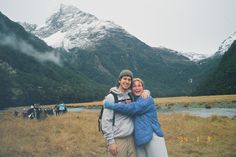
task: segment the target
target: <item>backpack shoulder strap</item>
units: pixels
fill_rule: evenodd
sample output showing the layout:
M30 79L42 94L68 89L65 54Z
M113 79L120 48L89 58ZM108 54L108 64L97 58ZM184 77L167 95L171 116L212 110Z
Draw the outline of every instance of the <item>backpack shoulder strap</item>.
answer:
M128 94L131 100L132 103L134 100L134 98L131 92L128 93Z
M98 119L98 128L99 132L103 132L102 129L102 125L101 127L102 123L101 125L102 122L101 122L103 114L104 107L103 105L100 111L100 113ZM117 94L112 91L110 93L113 95L114 99L114 103L118 103L118 98ZM114 127L115 123L115 112L113 112L113 117L112 124Z
M101 124L102 118L104 107L102 105L102 108L101 108L98 120L98 128L99 132L102 132L102 129Z
M114 99L114 103L118 103L119 102L118 97L118 96L115 92L111 91L109 92L113 95ZM115 123L115 111L113 111L113 119L112 124L114 127Z
M109 92L113 95L114 99L114 103L118 103L119 102L118 97L118 96L115 92L111 91Z

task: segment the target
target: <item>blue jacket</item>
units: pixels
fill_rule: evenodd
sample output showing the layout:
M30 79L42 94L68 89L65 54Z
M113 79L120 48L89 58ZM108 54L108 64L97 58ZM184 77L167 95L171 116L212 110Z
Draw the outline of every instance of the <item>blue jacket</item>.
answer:
M153 131L158 136L163 137L163 133L159 122L158 123L157 111L156 106L152 97L148 97L147 99L141 98L143 97L138 97L138 99L134 102L130 103L129 105L125 104L114 104L109 102L105 102L105 108L109 108L115 110L113 111L118 112L133 117L134 125L134 134L135 144L138 146L148 143L152 138L153 134Z

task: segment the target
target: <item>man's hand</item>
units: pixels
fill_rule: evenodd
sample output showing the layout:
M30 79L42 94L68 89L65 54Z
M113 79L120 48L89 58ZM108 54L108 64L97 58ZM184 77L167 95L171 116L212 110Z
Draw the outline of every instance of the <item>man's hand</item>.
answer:
M116 156L118 153L117 148L117 144L115 143L111 144L109 144L108 147L109 152L114 156Z

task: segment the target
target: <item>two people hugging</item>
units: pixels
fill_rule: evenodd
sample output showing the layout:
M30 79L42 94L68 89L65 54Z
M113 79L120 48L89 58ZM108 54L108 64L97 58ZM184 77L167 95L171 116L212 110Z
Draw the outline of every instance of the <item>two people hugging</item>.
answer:
M118 77L117 86L110 89L110 93L105 97L104 104L104 109L102 119L102 130L108 144L108 157L137 157L168 157L166 146L162 129L158 120L157 111L155 103L148 90L144 90L144 82L139 78L133 78L133 74L130 70L124 69L126 70L122 70Z

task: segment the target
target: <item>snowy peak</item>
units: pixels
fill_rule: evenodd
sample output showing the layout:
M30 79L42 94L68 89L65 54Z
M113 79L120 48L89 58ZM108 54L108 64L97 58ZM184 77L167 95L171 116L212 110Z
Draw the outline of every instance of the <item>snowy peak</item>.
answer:
M46 22L46 25L50 26L56 29L60 29L61 28L70 26L76 19L77 23L84 24L88 24L94 21L98 20L96 17L90 14L83 12L77 8L73 6L67 6L63 4L61 4L58 12L54 13Z
M236 30L235 32L231 34L228 38L224 40L216 53L216 54L221 55L222 55L229 49L232 44L236 39Z
M207 58L209 56L205 56L207 55L191 52L186 52L178 51L163 47L164 46L159 46L160 49L168 50L169 52L174 53L178 55L183 56L194 62L198 62L199 61Z
M30 32L34 32L36 30L37 26L36 24L32 24L25 22L17 22L22 26L23 26L26 31Z
M196 53L190 52L177 52L180 54L186 57L190 60L194 62L198 62L199 61L207 58L209 56L207 56L203 54Z
M69 6L61 4L59 10L46 20L46 25L34 31L35 34L49 45L53 47L62 47L67 50L71 49L75 47L81 48L83 49L93 47L97 44L99 44L99 41L103 39L107 36L114 30L128 34L124 29L110 21L106 21L100 20L96 17L88 13L86 13L73 6Z

